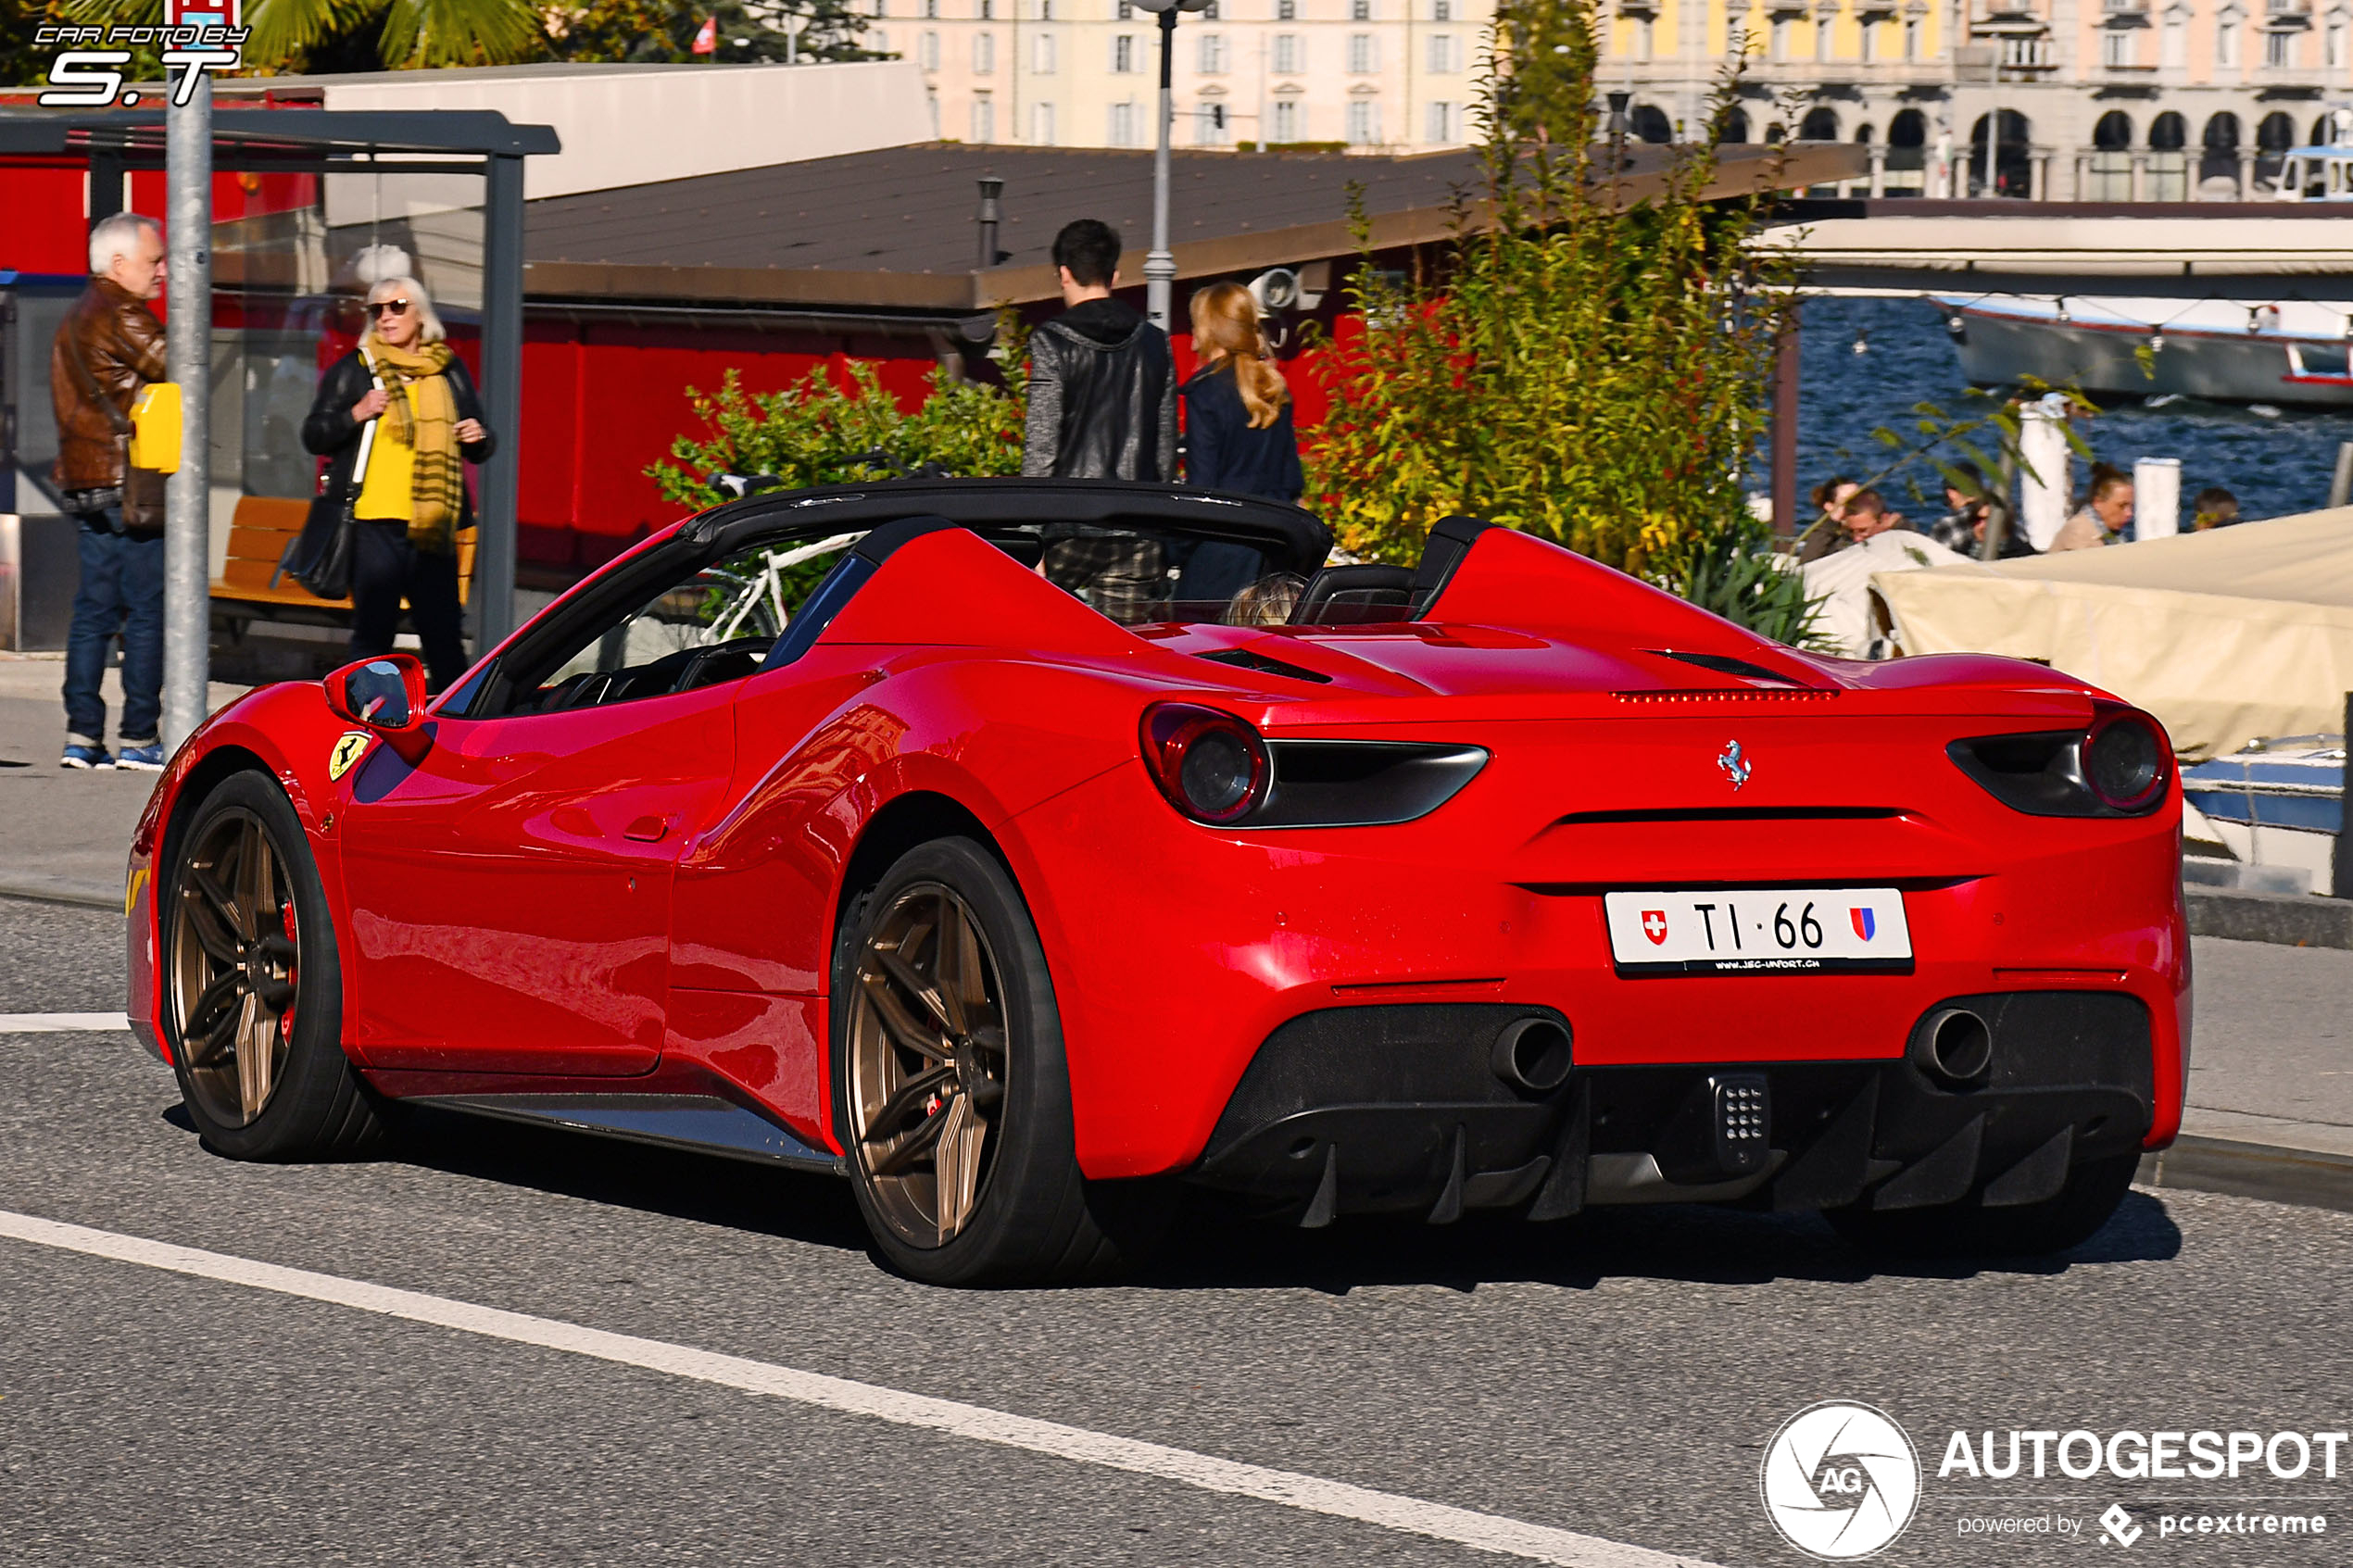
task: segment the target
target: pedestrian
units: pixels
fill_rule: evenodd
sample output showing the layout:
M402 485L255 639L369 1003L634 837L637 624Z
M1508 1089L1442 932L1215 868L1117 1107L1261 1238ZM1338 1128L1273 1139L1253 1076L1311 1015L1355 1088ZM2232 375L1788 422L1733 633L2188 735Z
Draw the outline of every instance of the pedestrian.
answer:
M2007 509L1988 490L1982 469L1973 461L1963 460L1953 465L1960 483L1948 480L1944 490L1948 511L1930 525L1929 536L1945 548L1972 558L1981 558L1987 529L1997 511L2007 524ZM2000 558L2013 558L2033 554L2032 546L2013 525L2003 528Z
M2134 495L2132 475L2105 463L2094 467L2087 504L2066 521L2048 547L2050 553L2105 546L2133 521Z
M458 680L467 665L462 641L456 533L474 524L462 463L479 464L492 456L496 438L484 423L479 395L464 363L451 351L427 291L414 277L394 277L374 283L367 295L368 324L356 349L326 370L301 434L307 450L332 458L321 492L335 508L350 500L355 520L350 655L361 659L391 652L405 597L434 692ZM362 429L372 420L378 426L364 472L356 472Z
M1256 304L1247 288L1228 280L1194 292L1189 306L1193 346L1200 367L1180 390L1186 408L1186 479L1189 486L1296 503L1305 488L1288 389L1265 343ZM1224 604L1259 580L1265 566L1263 553L1248 546L1202 542L1184 560L1177 594L1179 601Z
M1846 542L1843 531L1843 507L1862 488L1855 480L1843 475L1834 475L1815 487L1810 495L1815 515L1806 528L1801 531L1796 549L1800 564L1813 560L1843 546Z
M1890 511L1879 491L1866 487L1857 487L1842 500L1834 500L1839 524L1835 531L1826 527L1820 533L1827 536L1820 547L1801 552L1801 564L1809 563L1859 544L1881 533L1892 531L1917 532L1898 514Z
M2233 493L2220 486L2210 486L2199 491L2194 501L2193 531L2203 531L2233 525L2241 521L2238 501Z
M1023 472L1028 476L1173 482L1176 477L1176 422L1174 362L1166 334L1111 292L1119 282L1120 239L1101 220L1081 219L1063 226L1051 245L1066 311L1032 333Z
M89 242L90 282L56 332L49 376L59 444L54 473L64 508L76 521L80 572L69 634L63 694L68 731L60 763L68 769L160 770L164 762L159 735L165 544L160 474L129 466L129 412L141 387L166 378L164 329L146 303L161 295L167 278L161 226L152 218L123 211L94 224ZM119 753L107 753L103 681L110 644L120 634L122 649Z

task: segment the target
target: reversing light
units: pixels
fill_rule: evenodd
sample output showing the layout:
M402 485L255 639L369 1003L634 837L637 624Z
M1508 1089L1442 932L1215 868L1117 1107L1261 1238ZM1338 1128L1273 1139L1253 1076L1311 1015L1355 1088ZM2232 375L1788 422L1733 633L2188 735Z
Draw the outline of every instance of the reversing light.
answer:
M2119 811L2136 812L2164 792L2169 779L2170 742L2153 720L2137 710L2104 708L2082 744L2082 767L2085 783L2105 805Z
M1272 773L1265 743L1254 728L1234 715L1201 706L1169 703L1152 706L1143 716L1141 741L1146 765L1159 789L1181 813L1213 826L1231 824L1248 815L1265 799Z

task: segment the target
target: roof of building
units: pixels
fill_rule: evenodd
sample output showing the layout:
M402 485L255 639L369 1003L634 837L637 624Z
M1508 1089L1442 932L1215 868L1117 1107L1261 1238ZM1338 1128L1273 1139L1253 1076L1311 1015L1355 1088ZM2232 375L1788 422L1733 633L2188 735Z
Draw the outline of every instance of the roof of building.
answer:
M1122 234L1128 282L1139 282L1150 235L1153 157L1149 150L918 144L545 199L527 204L527 291L533 297L625 298L967 311L1057 296L1049 251L1055 232L1076 217L1101 217ZM1353 255L1350 193L1358 190L1377 250L1442 240L1453 232L1454 202L1480 186L1478 157L1471 152L1410 156L1182 151L1172 154L1171 242L1180 277L1218 275ZM1864 149L1838 144L1725 146L1710 194L1854 179L1865 171ZM998 267L978 268L977 178L1003 179ZM1629 150L1624 189L1635 200L1662 185L1677 149L1640 145Z

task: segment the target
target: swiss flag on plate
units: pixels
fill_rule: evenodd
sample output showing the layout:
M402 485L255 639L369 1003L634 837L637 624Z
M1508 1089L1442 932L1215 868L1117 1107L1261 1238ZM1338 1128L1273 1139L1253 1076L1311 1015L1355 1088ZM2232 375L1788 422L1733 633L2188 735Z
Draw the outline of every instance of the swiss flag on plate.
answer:
M715 15L707 19L695 36L691 47L691 52L698 55L709 55L714 53L717 45Z
M1653 945L1663 945L1667 934L1667 924L1665 912L1661 910L1643 910L1641 917L1643 933Z

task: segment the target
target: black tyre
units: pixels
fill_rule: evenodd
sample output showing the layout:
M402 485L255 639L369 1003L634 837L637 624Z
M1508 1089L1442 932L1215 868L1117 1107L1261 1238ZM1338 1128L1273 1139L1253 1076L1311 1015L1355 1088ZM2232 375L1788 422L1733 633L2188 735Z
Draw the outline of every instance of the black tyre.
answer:
M2074 1168L2060 1193L2039 1203L1988 1209L1972 1203L1885 1211L1858 1208L1825 1211L1825 1218L1845 1240L1869 1253L1909 1257L2040 1256L2063 1251L2084 1242L2103 1228L2127 1194L2138 1165L2137 1152L2088 1161Z
M164 1027L186 1109L207 1144L225 1155L252 1161L345 1158L371 1148L384 1134L378 1110L342 1050L339 954L324 893L299 820L275 782L248 771L229 776L200 802L176 840L159 911Z
M837 945L833 977L835 1124L847 1153L856 1200L886 1263L914 1279L947 1286L1029 1284L1101 1276L1135 1258L1156 1233L1166 1201L1155 1184L1088 1182L1076 1159L1066 1060L1053 989L1035 928L1015 883L988 849L966 838L944 838L910 850L848 911Z

